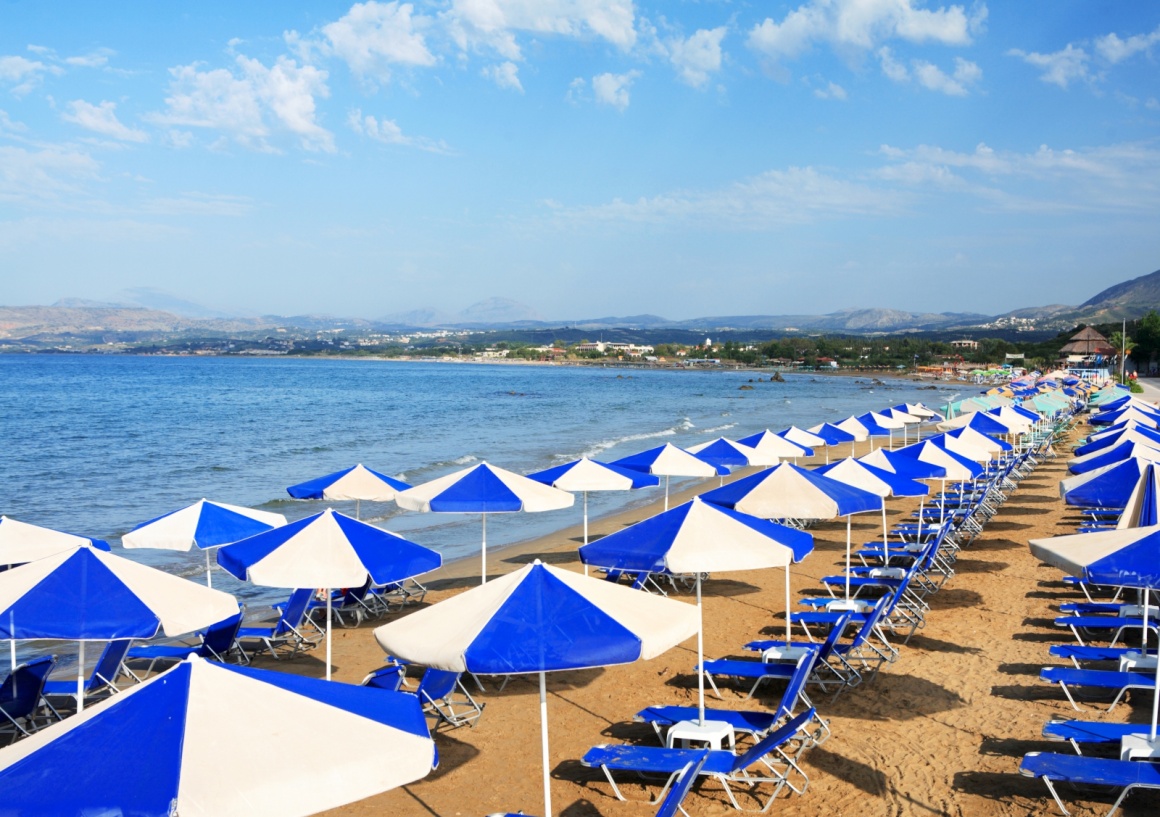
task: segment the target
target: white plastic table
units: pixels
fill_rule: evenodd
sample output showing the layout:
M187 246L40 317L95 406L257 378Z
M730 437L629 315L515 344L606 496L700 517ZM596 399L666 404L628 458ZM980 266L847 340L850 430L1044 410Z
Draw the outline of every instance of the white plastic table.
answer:
M728 722L708 720L701 722L691 720L678 722L670 728L667 737L668 748L688 748L690 743L708 744L709 748L720 750L726 741L730 750L734 749L734 730Z
M1124 735L1121 740L1121 760L1135 760L1160 757L1160 738L1155 742L1150 741L1148 731L1138 734Z

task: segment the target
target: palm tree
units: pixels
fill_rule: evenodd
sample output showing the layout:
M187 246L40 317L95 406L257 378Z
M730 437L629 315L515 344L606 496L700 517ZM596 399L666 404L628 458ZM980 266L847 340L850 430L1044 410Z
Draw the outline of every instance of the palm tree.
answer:
M1124 377L1126 358L1137 345L1132 339L1126 337L1123 332L1113 332L1109 338L1109 344L1120 352L1120 382L1125 383Z

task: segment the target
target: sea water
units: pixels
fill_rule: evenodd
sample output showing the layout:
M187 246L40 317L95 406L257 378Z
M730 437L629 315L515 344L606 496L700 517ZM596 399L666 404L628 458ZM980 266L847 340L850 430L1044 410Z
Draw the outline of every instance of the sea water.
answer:
M668 442L681 446L794 425L807 426L905 402L946 403L952 388L931 389L916 381L786 374L784 382L770 382L768 373L734 369L678 370L363 360L75 355L0 355L0 513L20 520L107 540L121 554L199 581L204 569L203 553L120 549L119 537L140 523L205 498L282 513L292 520L323 510L325 503L289 499L285 487L360 463L415 485L482 461L527 474L584 456L608 461ZM388 503L361 503L360 517L443 553L445 560L479 555L480 515L411 513ZM580 523L580 498L574 508L545 513L494 515L488 521L489 550ZM660 498L661 488L589 494L590 518ZM287 591L240 584L219 570L214 584L254 605L285 597ZM354 515L354 503L332 503L337 510ZM673 480L674 488L693 482Z

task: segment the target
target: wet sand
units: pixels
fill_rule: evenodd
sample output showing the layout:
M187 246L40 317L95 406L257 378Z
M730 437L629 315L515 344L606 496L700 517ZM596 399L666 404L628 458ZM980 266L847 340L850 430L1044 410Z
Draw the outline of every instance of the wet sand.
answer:
M1028 477L958 561L955 576L933 597L925 625L875 681L846 692L835 701L818 693L814 701L833 729L832 739L803 757L811 784L804 796L780 797L770 813L809 817L838 814L879 815L1024 815L1055 812L1042 782L1017 775L1021 755L1028 750L1065 751L1039 738L1043 724L1051 717L1102 717L1093 713L1075 715L1059 692L1037 680L1040 668L1058 662L1047 654L1049 644L1068 641L1067 633L1052 625L1058 602L1076 597L1060 583L1058 571L1040 564L1028 553L1027 539L1073 532L1075 519L1058 497L1058 480L1066 475L1064 451ZM653 660L620 667L548 674L554 811L572 817L645 815L656 810L644 801L658 789L629 783L623 789L632 802L617 801L599 772L582 767L577 760L595 743L655 740L649 727L631 723L633 714L647 705L696 703L695 639ZM537 685L534 676L516 678L501 692L491 687L476 696L487 707L476 728L441 729L437 735L441 768L415 784L327 813L333 815L484 815L499 811L542 812ZM706 656L740 656L742 643L764 634L779 638L784 626L783 572L769 570L715 575L705 585ZM490 573L509 572L535 558L570 569L582 570L575 556L581 529L576 525L549 536L489 554ZM815 526L816 551L791 573L795 597L819 593L819 577L837 572L844 555L845 523L835 521ZM371 634L378 621L335 633L335 679L356 683L384 659ZM478 558L451 564L431 577L429 604L478 582ZM734 814L717 785L708 782L685 799L691 816ZM590 522L593 539L659 511L659 504ZM722 689L725 700L710 704L744 709L776 702L781 688L771 684L749 702L734 690ZM260 664L321 677L323 652L319 649L295 660ZM881 517L875 513L854 518L854 544L880 537ZM1145 719L1150 697L1135 695L1107 719ZM1160 813L1160 796L1139 792L1128 799L1128 814ZM1068 799L1074 815L1104 814L1111 799ZM892 523L915 508L917 502L890 500L888 519ZM302 772L308 774L311 751L358 751L357 747L303 747ZM716 481L673 497L672 505L716 485ZM741 803L750 810L760 804L750 797Z

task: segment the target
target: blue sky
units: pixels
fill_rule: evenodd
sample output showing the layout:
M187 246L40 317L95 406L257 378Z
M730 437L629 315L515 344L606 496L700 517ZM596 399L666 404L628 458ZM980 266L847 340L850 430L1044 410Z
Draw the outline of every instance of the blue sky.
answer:
M628 0L445 0L441 2L125 2L97 4L0 1L0 303L41 305L66 297L114 300L143 286L240 314L325 313L373 317L429 306L455 312L492 295L519 300L547 320L652 312L676 319L707 315L813 313L874 305L920 311L998 311L1048 303L1078 303L1106 286L1160 268L1160 3L1063 1L952 5L905 0L632 3Z

